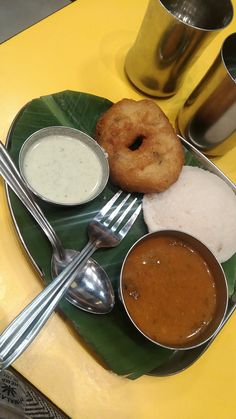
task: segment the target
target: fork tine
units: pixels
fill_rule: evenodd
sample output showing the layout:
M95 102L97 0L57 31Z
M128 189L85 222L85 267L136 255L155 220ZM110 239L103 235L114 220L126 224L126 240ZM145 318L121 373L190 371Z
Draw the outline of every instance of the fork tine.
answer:
M137 198L134 198L129 205L125 210L114 224L111 229L112 232L115 232L120 225L121 223L129 212L137 200Z
M96 221L100 221L103 217L110 209L119 197L123 191L121 190L119 190L107 203L98 213L95 217L94 220Z
M126 202L129 198L131 194L127 194L123 200L121 202L109 216L103 223L107 228L112 221L113 221L120 211Z
M132 226L136 220L141 210L142 206L142 204L140 204L130 218L122 228L117 234L119 235L121 241L124 238L129 231Z

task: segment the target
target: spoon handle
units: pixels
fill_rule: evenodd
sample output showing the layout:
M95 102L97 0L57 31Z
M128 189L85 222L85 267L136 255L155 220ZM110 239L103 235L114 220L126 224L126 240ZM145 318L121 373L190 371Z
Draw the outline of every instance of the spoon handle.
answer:
M24 351L37 335L50 316L61 299L73 281L78 269L83 267L96 249L96 245L95 241L89 241L85 247L56 278L18 315L2 333L0 336L0 371L8 367Z
M26 207L44 232L49 240L60 261L64 256L64 252L63 247L60 240L50 224L47 220L39 206L37 204L33 196L26 185L6 149L2 142L0 140L0 174L5 180L18 197Z

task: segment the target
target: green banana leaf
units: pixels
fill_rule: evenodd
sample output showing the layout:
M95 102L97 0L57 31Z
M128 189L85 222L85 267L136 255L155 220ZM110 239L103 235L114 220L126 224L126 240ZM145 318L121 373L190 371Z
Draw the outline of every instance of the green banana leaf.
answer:
M114 309L110 314L102 316L90 314L76 308L63 299L59 306L59 310L69 321L86 343L99 357L105 366L117 374L134 379L156 368L171 357L172 351L157 347L139 334L129 320L119 299L117 287L121 265L126 253L134 242L148 231L147 230L141 214L126 238L118 247L110 249L100 249L94 255L94 259L104 267L111 279L116 293L116 304ZM7 146L14 161L18 165L19 150L26 139L30 134L46 126L63 125L78 128L93 137L97 120L112 104L109 100L89 94L70 91L66 91L32 100L24 107L17 116L10 130ZM109 182L102 194L93 201L85 205L67 208L49 205L39 199L38 203L60 238L65 248L81 250L87 241L86 227L88 223L99 209L104 205L104 201L108 199L116 192L117 188ZM24 243L34 261L43 274L46 283L51 282L50 266L52 250L50 245L45 236L34 220L11 190L9 192L9 198L15 220ZM230 291L232 294L236 277L236 254L224 264ZM199 165L190 153L186 150L186 164L193 165Z

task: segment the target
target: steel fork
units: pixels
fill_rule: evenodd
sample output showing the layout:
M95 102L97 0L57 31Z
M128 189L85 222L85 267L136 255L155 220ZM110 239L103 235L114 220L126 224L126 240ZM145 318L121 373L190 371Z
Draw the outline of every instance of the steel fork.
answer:
M94 253L96 249L103 247L114 247L118 245L126 235L134 223L141 210L141 204L138 205L135 211L132 210L138 198L134 198L128 205L130 194L126 194L114 210L114 205L122 195L121 189L108 202L91 222L88 226L88 231L89 241L82 251L71 262L27 307L20 313L0 335L0 370L7 368L14 360L20 356L37 335L52 313L59 302L62 298L73 281L75 275L78 270L83 268L90 256Z

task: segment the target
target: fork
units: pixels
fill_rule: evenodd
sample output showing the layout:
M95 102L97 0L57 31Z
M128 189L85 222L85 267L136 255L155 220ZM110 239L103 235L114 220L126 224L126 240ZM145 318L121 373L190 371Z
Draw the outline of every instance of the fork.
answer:
M131 194L125 194L124 198L120 196L124 193L119 190L98 213L92 221L88 225L88 234L89 238L88 242L79 255L76 255L63 271L20 313L0 335L0 371L6 368L20 356L37 335L52 313L59 302L62 298L73 281L74 277L78 270L83 268L89 258L98 248L105 247L115 247L122 241L127 234L137 218L141 210L141 203L133 212L132 210L137 200L137 197L132 199L128 205ZM121 198L123 198L114 210L113 206Z

